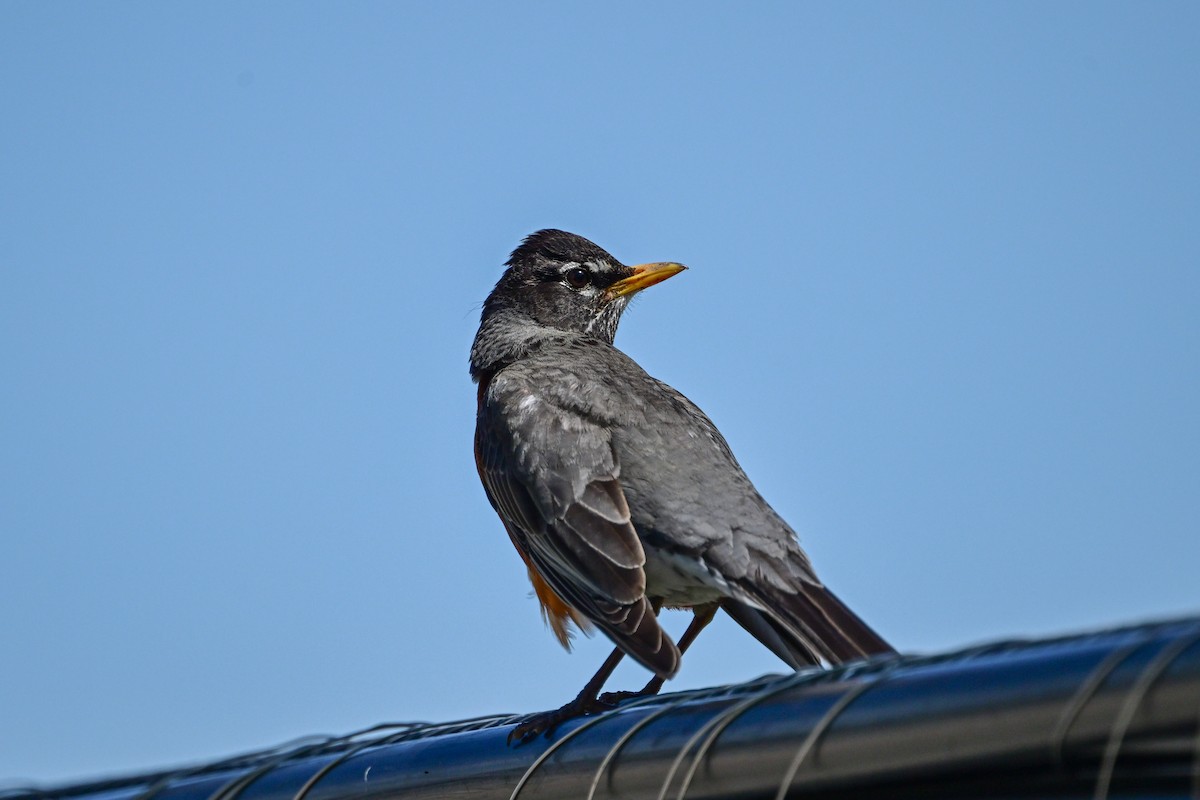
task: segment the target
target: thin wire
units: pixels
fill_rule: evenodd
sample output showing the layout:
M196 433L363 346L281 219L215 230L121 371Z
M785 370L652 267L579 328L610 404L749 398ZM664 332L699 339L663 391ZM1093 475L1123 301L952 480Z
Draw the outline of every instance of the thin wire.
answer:
M758 697L753 697L736 704L716 715L699 728L684 744L674 758L660 789L658 800L664 800L665 796L684 757L698 741L714 728L719 726L722 731L728 723L722 724L731 710L748 708L760 701ZM695 765L699 763L699 757L693 760L693 765L685 775L678 794L679 798L683 798L690 786L691 780L695 772ZM706 750L703 744L699 752L703 754ZM735 712L733 718L740 714Z
M677 800L684 800L692 782L708 752L720 736L737 718L762 701L792 689L847 679L866 674L880 668L887 670L908 662L897 659L880 660L876 659L857 663L835 670L806 670L787 677L781 684L729 710L725 715L710 721L712 726L694 756L677 795ZM703 730L693 737L693 741L699 738ZM913 664L920 659L912 659ZM673 764L672 771L678 765Z
M1065 763L1065 741L1072 727L1084 708L1108 677L1135 652L1153 639L1149 635L1109 653L1087 677L1065 707L1051 736L1050 743L1051 759L1058 769L1062 769Z
M301 788L293 800L307 800L316 784L349 759L369 747L454 732L509 725L523 717L510 715L496 715L434 726L422 723L395 723L410 729L363 742L356 738L365 732L337 737L308 737L274 747L197 765L65 787L72 795L124 790L141 800L152 800L180 779L212 776L212 783L225 782L214 796L231 800L255 780L288 760L336 751L333 760L324 764ZM1093 640L1103 641L1108 652L1066 704L1048 743L1055 762L1061 767L1067 762L1070 733L1078 726L1085 709L1137 649L1167 631L1174 638L1198 635L1197 619L1187 618L1032 641L1014 641L981 645L932 656L903 658L897 665L906 668L991 657L1025 649L1052 647L1063 642L1084 648ZM726 728L746 711L776 691L786 691L796 676L789 676L776 686L741 685L732 690L734 705L706 722L677 755L665 791L678 776L684 761L698 746L678 797L685 797L704 760ZM1107 797L1123 745L1140 705L1168 664L1159 664L1157 657L1137 679L1110 732L1098 778L1097 797ZM594 798L605 775L611 776L618 759L638 732L644 731L651 719L639 720L608 753L594 777L589 795ZM61 790L10 786L0 790L2 800L34 800L61 796ZM526 773L512 796L516 798L523 785L557 748L590 726L608 717L606 713L586 722L543 754ZM679 699L651 698L621 706L626 709L657 701L669 704L650 716L657 720L697 695L685 695ZM1200 727L1198 723L1191 772L1191 793L1200 800ZM1112 652L1113 638L1125 633L1143 637L1141 642L1126 641L1119 651ZM820 678L835 680L853 677L849 672ZM228 781L229 771L250 772ZM367 734L394 726L367 728ZM739 698L743 691L754 692L754 697ZM1186 645L1169 648L1182 654ZM801 757L801 768L811 755Z
M755 695L732 706L710 720L695 733L681 749L673 761L658 797L663 800L685 755L697 742L701 742L677 794L678 800L683 800L705 755L724 730L747 711L766 700L795 688L817 684L831 677L831 672L819 668L801 671L780 680L777 685L766 688Z
M364 741L350 748L317 770L300 788L293 797L293 800L303 800L317 783L334 769L356 755L374 746L383 746L399 742L413 733L413 729L422 723L398 723L394 725L377 726L374 730L390 727L398 727L409 726L405 729L381 738Z
M470 718L449 723L409 722L381 723L340 736L304 737L273 747L205 764L173 771L160 775L132 800L151 800L174 782L184 778L232 769L257 767L256 774L242 774L222 785L209 797L227 800L237 796L254 780L290 760L318 755L348 744L359 737L380 731L395 728L405 728L401 738L418 738L497 726L519 718L513 714L493 715ZM358 752L374 744L390 743L397 736L393 735L357 745L353 749ZM264 758L268 769L263 772Z
M784 800L802 764L810 752L814 752L818 743L839 715L855 700L871 689L879 686L890 676L890 672L886 671L876 675L874 680L863 682L846 692L831 707L808 735L797 752L787 771L774 800Z
M724 686L698 692L682 693L675 699L666 703L663 707L644 717L630 727L614 744L608 751L598 767L590 784L587 800L594 800L595 795L602 777L611 763L628 742L640 731L656 720L665 716L685 703L695 700L710 699L730 690L731 686Z
M521 777L510 796L510 800L516 800L524 787L539 767L548 760L551 755L572 739L601 722L613 716L619 711L644 705L661 699L656 695L651 695L625 704L616 709L599 714L592 717L552 744L538 756Z
M1190 647L1200 641L1200 633L1169 643L1145 668L1131 689L1117 716L1107 742L1101 767L1098 773L1094 794L1094 800L1106 800L1111 784L1116 762L1122 742L1135 713L1154 682L1171 664L1178 657Z
M287 762L317 755L333 747L341 746L362 735L376 731L381 727L377 725L362 730L281 753L250 770L235 777L219 787L209 796L209 800L235 800L248 786Z
M245 768L265 758L269 758L286 749L290 752L303 747L303 742L312 743L314 739L326 743L336 741L337 737L330 736L318 737L307 736L273 747L204 764L168 772L159 776L140 793L133 800L151 800L172 783L178 780L207 773L221 772L227 769Z

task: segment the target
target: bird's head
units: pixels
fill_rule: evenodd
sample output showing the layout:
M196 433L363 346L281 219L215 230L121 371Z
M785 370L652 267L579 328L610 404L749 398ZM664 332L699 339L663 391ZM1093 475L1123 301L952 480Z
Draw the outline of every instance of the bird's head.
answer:
M671 262L626 266L594 243L580 236L560 230L545 229L528 236L510 256L505 272L484 304L480 330L472 351L472 371L476 372L477 352L482 345L495 345L494 339L512 337L527 341L534 333L533 328L591 335L612 343L621 314L634 294L685 270L683 265Z
M509 258L506 271L485 303L483 317L487 318L490 310L518 311L539 324L560 330L592 334L612 342L622 312L634 294L683 270L684 266L674 263L651 263L631 267L623 264L594 243L580 236L559 230L546 229L528 236Z

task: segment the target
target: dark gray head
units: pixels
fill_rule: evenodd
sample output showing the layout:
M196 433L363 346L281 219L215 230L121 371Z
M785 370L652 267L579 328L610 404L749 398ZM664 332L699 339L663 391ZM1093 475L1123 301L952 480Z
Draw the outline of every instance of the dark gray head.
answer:
M510 256L506 270L483 305L481 324L471 351L471 373L474 378L527 352L538 340L564 333L588 335L612 344L622 312L633 294L682 271L684 266L672 262L626 266L586 238L559 230L545 229L528 236Z

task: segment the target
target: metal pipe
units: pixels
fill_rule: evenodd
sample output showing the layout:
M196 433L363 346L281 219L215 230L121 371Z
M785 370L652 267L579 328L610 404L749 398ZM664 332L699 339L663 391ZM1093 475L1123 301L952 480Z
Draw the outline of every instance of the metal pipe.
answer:
M520 717L499 716L442 725L388 724L343 737L317 739L199 767L48 789L8 791L3 800L55 797L88 800L335 800L341 798L532 800L571 798L810 798L1011 797L1200 797L1200 617L1043 641L999 643L946 655L867 662L634 701L612 712L567 723L552 738L510 748L505 737Z

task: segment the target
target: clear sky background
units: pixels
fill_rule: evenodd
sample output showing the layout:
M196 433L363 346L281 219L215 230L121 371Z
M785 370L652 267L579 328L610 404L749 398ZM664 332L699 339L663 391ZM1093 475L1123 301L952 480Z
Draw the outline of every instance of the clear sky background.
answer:
M1200 611L1200 7L1194 3L618 4L495 3L3 3L0 19L0 779L57 780L170 765L384 721L436 720L555 707L573 696L610 648L601 637L566 655L542 626L520 562L480 489L470 453L475 399L466 362L481 303L522 236L550 225L585 234L627 263L677 259L692 269L643 295L626 316L616 343L711 414L762 492L797 529L826 582L903 650L937 651L1001 637L1051 634ZM742 681L784 666L726 619L699 640L670 689ZM623 667L613 688L640 687L645 671Z

